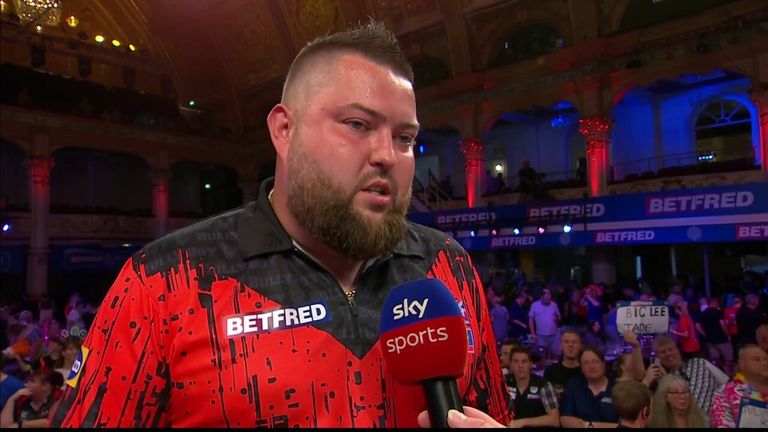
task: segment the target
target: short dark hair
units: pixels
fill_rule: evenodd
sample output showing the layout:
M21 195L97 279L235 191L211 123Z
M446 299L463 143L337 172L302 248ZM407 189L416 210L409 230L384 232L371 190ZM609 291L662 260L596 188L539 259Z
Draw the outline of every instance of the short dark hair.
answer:
M368 23L358 25L345 31L321 36L306 44L294 59L289 69L285 83L285 89L289 86L293 79L312 58L324 53L332 53L349 52L359 54L379 64L389 67L399 75L413 83L414 79L413 70L402 51L395 35L382 24L371 19Z
M634 420L639 417L643 409L650 410L651 400L651 394L648 388L642 382L631 380L624 380L616 383L611 392L611 398L613 406L618 416L624 420Z
M513 355L521 353L526 355L527 356L529 361L533 363L533 356L530 350L527 348L521 345L517 345L512 348L512 349L509 354L509 358L511 362L511 360Z
M30 379L36 381L40 380L44 383L50 384L53 389L57 389L61 387L64 383L64 378L62 374L58 371L46 369L38 369L32 373Z

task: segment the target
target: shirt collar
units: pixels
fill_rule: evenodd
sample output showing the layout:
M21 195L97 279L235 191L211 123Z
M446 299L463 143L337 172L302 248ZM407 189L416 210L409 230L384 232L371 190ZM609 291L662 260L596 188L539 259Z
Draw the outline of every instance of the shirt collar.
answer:
M257 200L245 205L238 218L237 225L238 245L241 257L247 259L257 256L289 251L295 247L293 240L284 229L274 212L267 196L274 186L274 177L264 180L260 185ZM392 256L413 256L425 259L423 240L410 221L408 222L405 236L392 250Z

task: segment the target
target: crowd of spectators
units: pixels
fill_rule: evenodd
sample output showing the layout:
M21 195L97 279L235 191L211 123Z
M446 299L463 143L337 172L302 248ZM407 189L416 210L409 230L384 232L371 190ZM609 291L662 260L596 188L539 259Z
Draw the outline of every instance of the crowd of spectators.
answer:
M56 308L50 298L39 301L34 309L21 309L25 306L20 302L0 306L0 326L2 330L0 337L0 384L2 388L0 403L0 428L16 427L20 428L47 427L48 417L62 393L67 379L81 352L82 341L85 337L95 314L95 307L80 298L79 293L73 293L63 307Z
M768 317L765 300L768 295L768 281L755 274L746 274L735 291L709 297L701 295L696 288L677 284L664 292L657 292L641 281L637 286L624 286L621 290L602 284L579 285L528 281L524 274L514 278L500 271L486 282L491 321L515 416L511 426L536 426L585 428L626 427L752 427L768 422ZM663 301L669 306L670 326L667 334L640 335L619 331L616 314L620 301ZM743 400L749 400L758 410L744 411Z

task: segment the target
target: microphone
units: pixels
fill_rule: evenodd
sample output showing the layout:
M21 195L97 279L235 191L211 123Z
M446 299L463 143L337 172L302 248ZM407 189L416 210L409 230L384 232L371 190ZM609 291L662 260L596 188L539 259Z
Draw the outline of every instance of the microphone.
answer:
M399 285L392 289L384 303L381 319L381 330L380 343L384 358L394 379L403 384L421 384L425 392L432 427L446 428L448 410L453 409L463 412L461 399L455 379L463 375L468 353L468 346L466 324L456 301L446 286L439 279L423 279Z

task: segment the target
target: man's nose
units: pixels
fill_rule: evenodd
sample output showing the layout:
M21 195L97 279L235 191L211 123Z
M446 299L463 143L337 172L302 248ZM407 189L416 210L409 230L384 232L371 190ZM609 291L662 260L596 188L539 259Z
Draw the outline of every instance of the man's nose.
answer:
M373 135L371 145L370 164L373 166L389 169L393 167L395 163L395 151L392 134L388 129L382 128Z

